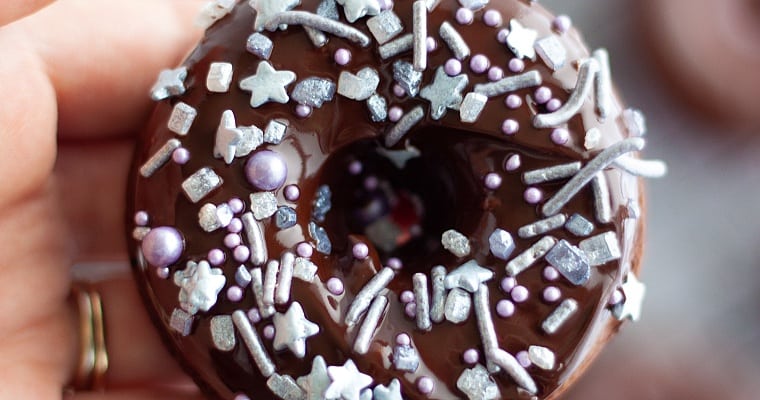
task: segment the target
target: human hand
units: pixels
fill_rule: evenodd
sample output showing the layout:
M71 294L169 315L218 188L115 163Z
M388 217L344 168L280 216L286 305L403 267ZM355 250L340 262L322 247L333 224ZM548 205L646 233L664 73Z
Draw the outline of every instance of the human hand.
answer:
M0 110L0 183L0 254L4 255L0 268L0 399L60 399L63 387L71 380L78 360L78 321L76 308L68 299L71 283L70 265L82 261L127 260L123 237L124 193L134 138L151 110L148 91L160 69L177 63L202 32L188 28L200 5L199 1L169 0L92 1L88 0L5 0L0 8L0 91L5 95ZM106 393L75 392L75 399L155 399L201 397L167 353L147 317L130 276L124 271L123 277L94 285L103 298L110 366L106 379Z

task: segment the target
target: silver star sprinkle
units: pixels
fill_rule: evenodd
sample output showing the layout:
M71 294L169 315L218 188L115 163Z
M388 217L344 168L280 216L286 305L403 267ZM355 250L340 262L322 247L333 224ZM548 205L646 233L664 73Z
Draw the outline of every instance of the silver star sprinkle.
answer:
M297 384L306 392L305 400L321 400L325 399L325 393L330 383L330 378L327 372L327 367L324 359L321 355L317 355L312 362L312 368L310 374L297 378Z
M318 325L306 319L302 307L299 302L294 302L285 314L280 313L276 313L273 318L273 322L275 327L275 335L273 345L275 350L282 350L288 348L297 358L303 358L306 353L306 338L316 335L320 329Z
M365 16L373 16L378 15L381 11L381 6L379 0L337 0L337 3L343 6L345 15L347 20L352 23Z
M472 293L476 292L478 289L480 284L488 281L493 278L494 273L490 270L482 267L474 260L470 260L456 269L449 273L445 279L445 286L447 289L460 288Z
M427 100L431 103L431 117L435 120L440 120L445 114L447 109L458 109L463 100L462 92L469 83L468 75L462 74L450 78L442 66L437 68L433 83L423 88L420 93L421 97Z
M353 361L349 359L343 366L334 366L328 367L328 374L332 381L325 393L326 399L359 400L362 389L366 388L373 383L373 378L360 372Z
M176 69L166 69L161 71L156 82L151 89L151 98L155 101L159 101L174 96L182 95L185 91L184 82L188 74L188 69L184 66Z
M401 393L401 388L400 381L394 378L391 382L387 387L383 385L377 385L374 389L374 400L403 400Z
M300 0L250 0L249 4L256 12L254 25L254 29L259 32L261 32L272 18L279 13L291 10L300 4Z
M519 58L528 58L535 61L536 53L534 46L538 36L538 33L534 30L525 28L517 20L513 19L510 22L510 32L507 37L506 43L510 50Z
M457 381L457 388L465 394L469 400L495 400L501 397L498 387L491 377L486 369L483 365L478 364L474 367L469 369L465 369L459 377Z
M242 90L251 92L251 99L250 103L253 108L257 108L268 102L275 102L284 104L289 101L289 97L285 88L296 80L296 74L291 71L277 71L268 61L263 61L258 64L256 74L242 80L239 85Z
M646 286L638 280L635 274L629 272L626 283L622 284L622 290L625 296L625 299L623 303L617 305L613 310L615 316L619 321L627 318L637 322L640 318L642 305L646 290Z
M222 270L217 268L211 268L209 263L205 260L197 263L191 261L187 263L187 267L183 270L176 272L174 276L174 283L181 288L179 295L179 301L180 305L184 310L193 315L200 311L206 312L216 304L218 296L227 281Z

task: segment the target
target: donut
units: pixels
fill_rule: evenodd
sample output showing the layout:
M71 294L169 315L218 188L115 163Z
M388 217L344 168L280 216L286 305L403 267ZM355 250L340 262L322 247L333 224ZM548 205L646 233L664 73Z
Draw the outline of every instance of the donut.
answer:
M225 399L551 399L566 389L625 320L638 318L645 288L638 278L643 242L643 178L662 176L665 164L638 158L646 140L642 112L622 106L612 86L606 51L588 52L568 17L555 17L534 2L471 0L412 1L342 0L254 0L250 2L211 1L198 20L208 33L180 66L162 71L150 93L156 104L135 152L128 201L128 242L136 278L150 315L172 353L209 397Z

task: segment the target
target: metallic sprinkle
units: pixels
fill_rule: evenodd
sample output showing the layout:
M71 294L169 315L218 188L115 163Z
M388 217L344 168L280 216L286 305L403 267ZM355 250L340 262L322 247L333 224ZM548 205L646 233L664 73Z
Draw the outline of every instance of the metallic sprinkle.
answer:
M451 229L446 231L442 234L441 243L444 249L449 251L456 256L461 258L469 255L471 251L470 243L468 238L456 230Z
M235 282L240 286L244 288L248 286L251 282L251 276L249 271L244 265L240 265L236 271L235 276Z
M619 320L623 320L627 318L635 322L639 320L640 318L644 297L646 293L646 286L638 280L635 274L629 272L626 282L622 286L622 290L625 296L624 302L615 306L613 309L613 315Z
M440 66L436 70L433 82L423 88L419 96L427 100L431 103L430 115L435 120L440 120L445 114L447 109L458 110L463 100L462 92L469 83L469 77L465 74L456 75L452 77L447 74L444 67Z
M375 93L380 82L378 71L371 67L365 67L356 74L351 73L347 71L342 71L339 77L337 92L341 95L350 99L360 101L367 100Z
M413 127L417 125L425 116L424 110L422 106L417 106L406 114L390 129L385 138L385 143L386 147L393 147L404 138L405 135L411 131Z
M266 265L264 276L263 287L263 295L262 299L265 306L272 306L275 304L274 299L274 295L277 283L277 277L279 272L280 266L279 261L275 260L270 260Z
M366 16L373 16L379 14L381 10L381 5L379 0L336 0L339 4L343 5L346 18L349 22L354 23L359 19Z
M538 389L536 384L524 367L522 367L515 357L503 350L498 348L495 348L489 351L486 351L486 358L497 365L504 371L521 387L532 394L536 394Z
M227 352L233 350L236 344L236 341L233 322L231 316L227 315L217 315L212 318L210 322L210 330L214 346L219 350Z
M581 215L576 213L570 217L565 225L565 229L574 235L581 237L590 235L594 229L594 225L589 221Z
M444 320L445 314L446 290L444 282L447 272L446 268L441 265L432 268L431 273L432 294L432 298L430 312L430 317L433 322L440 323Z
M476 292L482 283L486 282L492 279L494 275L492 271L479 265L476 260L470 260L452 271L447 275L444 282L446 289L460 288L472 293Z
M591 182L591 185L594 197L595 218L598 222L604 224L611 222L612 219L611 200L607 178L601 170L594 177Z
M161 71L156 82L151 89L151 98L155 101L159 101L174 96L182 95L185 91L184 82L188 74L188 70L185 66L175 69L166 69Z
M268 37L260 33L256 32L249 36L247 40L246 47L247 51L255 55L264 60L268 60L270 57L274 46L272 40Z
M150 177L168 162L172 157L172 153L177 149L181 147L181 142L176 139L170 139L140 167L140 173L143 177L148 178Z
M606 232L581 241L578 246L584 253L588 259L591 266L599 266L611 261L619 259L621 256L621 251L619 245L617 235L611 231L610 232Z
M297 383L305 392L304 400L325 400L325 392L330 384L330 378L327 373L327 366L325 360L321 355L317 355L312 361L312 367L310 373L297 379Z
M308 224L308 230L310 235L315 242L315 246L317 251L323 254L328 255L332 252L332 244L324 228L318 225L313 221Z
M613 166L614 166L632 175L640 177L655 179L664 177L667 173L667 164L659 160L644 160L628 156L622 156L613 162Z
M469 317L472 306L472 300L470 295L462 289L455 288L448 292L444 308L444 315L446 320L452 323L457 324L466 321Z
M379 325L385 309L388 304L388 300L386 296L377 296L372 302L370 307L360 327L355 340L353 348L356 353L361 354L366 354L369 350L370 345L377 329Z
M277 312L273 318L273 322L275 329L275 336L273 340L273 346L276 351L283 350L287 348L298 358L304 358L306 354L306 339L319 333L320 326L306 319L303 308L299 302L293 302L285 314Z
M274 102L284 104L289 101L289 97L287 93L286 87L295 81L297 77L295 73L291 71L278 71L267 61L262 61L258 64L256 73L240 81L239 86L241 90L251 92L251 98L250 103L251 107L256 108L270 102Z
M440 24L439 34L442 39L456 58L461 61L470 56L471 50L461 35L447 20Z
M416 372L420 363L419 353L410 345L398 345L394 347L392 358L393 365L396 370L408 372Z
M515 19L510 20L510 30L506 40L507 47L513 52L518 59L527 58L535 61L536 56L535 45L538 34L535 30L524 28L522 24Z
M489 245L491 253L498 258L506 261L514 250L515 248L515 244L511 234L503 229L495 229L489 237Z
M287 131L288 127L288 120L276 120L270 120L263 134L263 141L267 143L275 145L280 144L284 137Z
M255 268L250 270L251 279L251 287L262 318L268 318L274 315L275 311L274 307L265 305L264 300L264 292L263 285L262 268Z
M199 226L206 232L211 232L229 225L234 216L232 210L227 203L223 203L218 206L208 203L201 207L198 214L199 220Z
M474 293L473 298L474 309L478 328L483 346L483 350L485 354L489 354L498 348L498 337L494 325L490 309L489 290L485 284L480 284L478 290ZM498 372L498 366L493 364L489 359L488 365L488 369L493 372Z
M474 367L463 371L456 382L457 388L465 394L469 400L496 400L501 398L500 392L496 383L490 375L487 369L479 363Z
M301 400L305 398L305 393L296 383L292 377L288 375L281 375L274 373L267 381L267 387L279 398L285 400Z
M233 67L231 63L223 62L215 62L210 64L210 65L206 80L206 86L209 91L215 93L224 93L228 91L233 77Z
M506 268L506 272L508 276L512 277L516 276L534 264L537 260L541 258L557 243L557 239L551 236L545 236L528 249L507 263Z
M365 34L359 30L347 24L311 13L302 11L288 11L277 14L267 24L268 29L284 24L289 25L300 25L310 27L318 30L322 32L329 33L356 43L363 47L368 47L371 43L371 39Z
M400 37L381 46L378 49L380 55L383 60L386 60L402 53L413 49L413 34L409 33Z
M611 75L609 59L609 55L606 49L597 49L592 53L592 57L596 60L599 66L599 70L596 76L595 83L595 101L597 111L602 120L606 119L611 113L613 105Z
M317 8L316 14L333 20L337 20L340 18L336 1L334 0L323 0ZM304 27L307 34L314 45L318 48L325 46L329 40L324 33L316 29L309 27Z
M525 172L522 177L523 182L527 185L535 185L571 177L580 171L581 167L581 162L573 162L571 163L558 165Z
M174 106L167 125L169 130L179 135L186 135L189 131L197 115L197 110L193 107L183 102L179 102Z
M579 306L576 300L568 298L563 301L542 323L542 329L548 334L552 334L556 333L567 320L577 311Z
M248 212L241 216L241 218L250 249L250 260L253 265L260 266L266 262L268 257L266 241L264 233L264 227L260 222L256 221L252 213Z
M586 283L590 278L590 266L587 256L577 247L572 245L565 240L560 240L545 256L546 261L556 269L569 281L575 285L581 285Z
M391 10L386 10L367 20L367 25L370 31L378 43L382 45L391 40L402 32L403 32L403 24L399 17Z
M423 76L422 72L415 70L414 66L410 63L405 61L400 60L393 63L393 78L405 91L410 97L414 97L419 93L419 89L421 85Z
M198 202L208 195L223 184L223 180L211 168L205 167L198 170L184 181L181 185L188 199L194 203Z
M275 366L266 351L260 338L251 325L245 312L240 309L232 313L232 319L254 362L263 376L268 377L275 373Z
M593 89L594 77L598 72L599 68L598 62L594 58L591 58L580 61L577 84L574 90L565 103L557 110L551 113L536 115L533 120L533 126L540 129L559 126L568 122L571 118L577 114Z
M601 171L622 155L630 152L642 150L645 144L644 140L640 138L629 138L612 145L600 153L593 159L580 171L571 179L550 199L542 206L542 213L546 216L550 216L559 212L572 198Z
M371 376L361 373L356 366L352 359L348 359L343 366L332 366L328 367L328 374L332 381L325 393L325 399L360 400L359 396L363 389L371 385L374 381Z
M236 0L217 0L215 1L210 1L204 5L201 11L195 20L195 25L204 30L210 27L219 20L223 18L231 12L237 2Z
M553 351L545 347L532 345L533 346L529 346L528 351L529 358L533 365L545 370L550 370L554 369L556 362L556 357Z
M237 128L242 132L242 136L235 146L235 150L234 157L244 157L250 154L254 150L263 144L263 133L261 129L253 125L251 126L241 126Z
M187 336L191 333L194 320L194 316L190 314L179 308L175 308L172 313L169 323L170 327L181 334L183 336Z
M263 220L272 216L277 212L277 200L275 195L271 192L258 192L250 194L251 210L255 219L259 220Z
M318 187L316 193L315 198L312 203L313 207L312 212L312 220L319 222L323 222L327 214L332 207L332 199L331 201L332 193L330 187L327 185L322 185Z
M290 299L291 289L295 263L295 257L293 253L289 252L285 252L281 257L280 262L280 268L277 281L277 285L275 291L275 304L281 305L286 304Z
M295 260L294 270L293 274L295 278L297 278L306 282L312 282L316 276L317 269L319 268L313 263L306 258L298 257Z
M255 12L254 30L260 32L265 28L271 31L274 31L281 27L282 23L271 23L274 18L282 13L292 9L300 4L300 0L250 0L249 4Z
M395 275L395 271L389 267L385 267L372 278L368 282L357 294L349 308L345 318L345 323L350 327L354 326L358 321L361 316L368 308L372 300L388 285Z
M314 108L321 108L324 103L333 100L336 90L336 84L332 81L328 79L316 77L310 77L303 80L297 84L291 94L291 98L299 104L307 105Z
M430 309L427 276L422 273L415 273L412 278L413 284L413 289L415 297L416 311L416 321L418 329L425 331L430 331L432 328L432 324L430 318Z
M568 218L563 214L557 214L553 216L521 227L518 231L518 237L525 239L532 238L543 234L563 226Z
M535 49L537 53L546 64L550 68L555 71L564 67L567 60L567 52L565 48L558 38L558 37L552 35L538 40L535 44Z
M401 392L401 386L400 381L395 377L387 387L381 384L377 385L373 390L374 397L372 398L375 400L403 400Z
M427 8L424 0L416 0L413 5L413 59L414 69L418 71L424 71L427 67L427 46L426 42L428 37L427 30Z
M366 102L367 106L370 112L370 117L373 122L382 122L386 120L388 116L388 110L387 103L386 99L382 96L377 94L373 94Z
M519 75L507 77L495 82L474 85L474 91L480 93L490 98L502 95L522 89L538 86L542 84L543 82L541 75L538 71L532 70Z
M488 101L488 97L482 94L475 92L470 92L465 97L460 108L460 118L463 123L475 123L484 109Z

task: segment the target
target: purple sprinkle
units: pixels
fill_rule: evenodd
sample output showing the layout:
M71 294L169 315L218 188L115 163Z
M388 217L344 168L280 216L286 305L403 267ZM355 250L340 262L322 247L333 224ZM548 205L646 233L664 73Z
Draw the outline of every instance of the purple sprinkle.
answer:
M406 315L411 318L415 318L416 316L416 303L414 302L410 302L405 305L404 310Z
M269 150L265 150L254 153L246 163L245 172L248 182L258 189L266 191L272 191L281 187L285 182L288 172L287 165L279 153Z
M519 124L516 120L512 119L507 119L503 122L502 127L502 132L507 135L513 135L517 133L519 129Z
M403 111L400 107L396 106L392 106L389 110L388 115L389 120L392 122L398 122L401 118L403 115Z
M560 289L554 286L549 286L544 289L543 293L543 297L546 302L552 303L558 301L561 297L561 293Z
M310 116L312 111L312 109L309 105L300 104L295 107L296 115L301 118L306 118Z
M368 257L369 253L369 247L364 243L356 243L353 247L352 249L352 253L355 259L360 260L364 260Z
M495 190L499 188L501 186L502 182L502 178L496 173L489 173L485 176L484 183L486 188L491 190Z
M246 246L241 245L236 247L235 247L233 251L233 256L235 260L241 263L245 262L249 259L250 255L250 249Z
M184 249L184 241L180 233L175 228L164 226L151 229L143 239L141 245L142 252L147 262L152 265L158 267L166 267L176 262L180 257Z
M247 395L240 393L241 394L236 394L233 400L251 400Z
M408 346L411 344L411 340L409 335L405 333L401 333L396 336L396 343L401 346Z
M450 58L452 59L447 60L444 66L444 70L448 76L455 76L460 74L462 70L462 65L460 61L454 58Z
M521 97L515 94L510 94L505 100L505 104L508 108L512 109L516 109L522 106L523 102Z
M496 10L490 9L485 12L483 16L483 20L486 25L490 27L494 27L498 26L502 24L502 17L500 13Z
M413 292L409 290L405 290L403 291L402 291L399 297L401 302L405 304L412 302L415 300Z
M509 70L514 73L521 73L525 68L525 64L523 60L518 58L513 58L509 61L508 66Z
M547 102L546 107L547 111L552 112L557 111L562 106L562 102L558 99L554 98Z
M514 302L519 303L523 302L527 300L529 296L529 292L527 288L525 286L519 285L515 287L514 287L510 293Z
M496 307L496 311L498 316L502 318L508 318L514 315L515 310L515 306L512 301L503 299L497 302Z
M519 155L520 154L511 154L506 160L504 164L504 169L509 172L512 172L520 168L521 164L521 159Z
M395 257L392 257L387 260L387 266L395 270L399 270L403 267L403 263L400 259Z
M176 164L183 165L187 163L189 161L190 157L190 151L185 148L181 147L176 149L172 152L172 159Z
M501 280L500 285L501 289L506 293L508 293L514 289L517 284L516 279L513 277L506 277Z
M494 66L489 69L488 73L488 77L490 81L496 81L501 80L504 76L504 70L498 66Z
M570 17L566 15L559 15L554 20L552 25L555 30L560 33L566 33L572 26L572 21Z
M401 98L405 97L406 96L406 92L404 88L398 84L394 84L393 88L393 92L396 97Z
M296 250L297 254L301 257L306 258L310 258L313 254L313 249L312 245L307 242L302 242L297 245Z
M238 286L232 286L228 288L227 293L227 298L232 302L238 302L242 300L243 296L243 290Z
M211 265L216 266L223 264L225 260L225 255L224 253L221 249L215 248L209 251L207 255L208 261Z
M230 223L227 227L228 231L232 233L237 233L241 232L243 227L242 225L242 221L238 218L233 218L230 222Z
M353 161L349 164L348 170L351 175L360 175L363 169L363 166L361 162L357 160Z
M477 350L473 348L472 348L465 350L463 354L463 361L467 364L474 364L478 363L479 359L479 354Z
M139 211L135 213L134 219L134 223L138 226L146 226L149 222L149 216L147 212L145 211Z
M270 324L265 326L262 331L263 335L266 339L271 340L274 338L275 334L275 330L274 326Z
M532 204L538 204L543 198L543 193L538 189L534 187L530 187L525 190L524 195L524 199L527 203Z
M436 40L432 37L428 36L426 39L426 48L429 53L433 52L437 49L438 45Z
M254 308L252 308L247 312L247 316L250 321L255 324L261 321L261 315L258 309Z
M378 188L379 182L376 176L368 176L364 181L364 186L366 190L371 191L373 191Z
M569 140L569 132L567 129L563 128L557 128L552 132L551 137L552 141L556 144L558 145L562 145L566 144Z
M296 185L289 185L285 187L284 194L286 200L293 202L297 201L300 197L300 188Z
M613 293L608 303L610 305L616 305L621 303L624 299L624 295L620 289L616 289Z
M525 368L529 368L532 364L530 360L529 355L527 351L519 351L515 356L515 357L519 363L519 364Z
M388 10L392 9L394 5L394 1L392 0L379 0L381 10Z
M234 214L235 213L239 213L243 211L245 207L244 203L241 199L237 198L233 198L228 201L228 205Z
M508 29L504 28L504 29L499 30L497 34L497 39L499 43L506 43L506 41L508 37L510 32Z
M342 281L338 278L336 277L331 277L326 283L326 284L328 291L334 295L338 296L343 294L344 292L344 285Z
M537 104L544 104L548 102L552 97L552 93L551 89L545 86L542 86L535 90L534 95L535 100Z
M417 381L417 387L419 391L423 394L428 395L432 393L434 389L435 385L433 380L430 377L424 376Z
M467 8L461 7L456 12L456 19L458 23L464 25L468 25L472 23L474 19L474 15L473 11Z
M235 233L229 233L225 236L224 241L224 243L226 247L230 248L234 248L240 245L241 243L241 239L239 234Z
M161 267L156 269L156 274L158 278L163 279L168 279L170 275L170 269L167 267Z
M334 55L334 59L337 64L343 66L347 65L351 60L352 56L351 52L347 49L343 48L340 48L335 51Z
M559 277L559 271L555 268L552 266L548 266L544 268L543 272L543 276L546 280L551 281L555 281L560 278Z
M481 74L487 71L490 66L490 60L484 55L480 54L476 54L471 58L470 63L470 69L477 74Z

